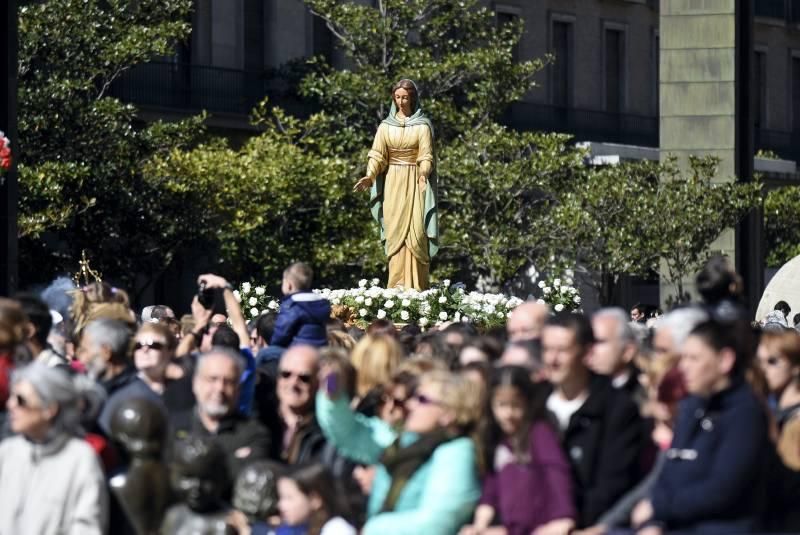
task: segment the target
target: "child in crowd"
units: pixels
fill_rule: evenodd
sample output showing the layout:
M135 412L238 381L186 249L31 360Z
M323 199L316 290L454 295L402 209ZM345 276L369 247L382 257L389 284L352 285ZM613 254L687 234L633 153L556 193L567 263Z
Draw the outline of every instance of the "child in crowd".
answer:
M333 479L327 468L319 463L299 468L294 472L278 479L279 507L282 523L275 535L356 535L356 529L344 519L344 506L336 493Z
M320 347L327 345L327 336L326 325L331 310L329 302L321 296L311 291L313 282L313 271L308 265L298 262L290 266L284 271L281 290L284 296L279 313L275 321L274 330L269 345L285 348L292 344L304 344Z
M497 370L492 380L489 398L490 410L484 445L488 472L485 478L480 503L475 513L474 523L461 529L461 535L496 535L567 534L574 526L576 513L572 497L572 484L569 464L561 449L557 435L545 418L542 400L537 398L528 370L517 366L506 366ZM490 527L493 522L498 525Z

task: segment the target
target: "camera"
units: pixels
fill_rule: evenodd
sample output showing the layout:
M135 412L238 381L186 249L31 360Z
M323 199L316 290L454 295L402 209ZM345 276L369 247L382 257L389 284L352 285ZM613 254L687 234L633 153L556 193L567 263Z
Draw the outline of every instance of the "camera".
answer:
M198 289L197 295L198 301L205 309L214 311L212 313L218 313L225 314L226 309L225 306L223 293L224 289L220 288L207 288L205 282L201 282Z

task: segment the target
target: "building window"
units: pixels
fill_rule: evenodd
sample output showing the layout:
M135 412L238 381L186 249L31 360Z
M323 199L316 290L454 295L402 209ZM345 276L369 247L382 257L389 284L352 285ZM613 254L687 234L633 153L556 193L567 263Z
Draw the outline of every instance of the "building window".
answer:
M604 43L604 84L605 110L612 113L618 113L624 110L625 80L625 31L618 28L606 28Z
M651 74L652 86L652 105L653 113L656 117L660 115L660 36L658 30L654 30L653 34L652 63L652 70Z
M497 25L499 29L505 26L518 23L520 19L519 12L513 8L506 8L498 6L496 12ZM520 42L517 42L512 51L512 58L514 62L519 61L520 55Z
M553 20L551 30L551 52L555 58L551 68L551 104L560 107L568 107L572 104L573 82L573 46L574 25L571 21L563 20Z
M791 59L791 80L792 116L792 127L795 132L800 132L800 56L793 56Z
M767 97L766 74L766 52L762 50L756 50L754 54L753 68L752 72L753 76L752 85L752 102L754 122L755 128L766 128L767 124L766 117L766 103Z

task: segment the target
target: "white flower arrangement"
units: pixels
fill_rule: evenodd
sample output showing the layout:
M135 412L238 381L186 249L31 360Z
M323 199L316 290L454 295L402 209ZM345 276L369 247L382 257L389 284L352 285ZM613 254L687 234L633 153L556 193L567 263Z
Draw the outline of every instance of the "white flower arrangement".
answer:
M415 323L424 328L439 325L447 321L475 323L479 328L486 329L504 325L509 313L523 301L517 297L489 293L467 292L462 285L445 280L442 284L425 291L401 288L381 288L377 279L361 279L356 288L314 290L336 307L349 309L351 321L361 327L365 327L375 319L388 319L397 324ZM260 313L279 310L279 302L267 294L266 289L262 295L257 289L264 287L245 282L234 292L239 300L251 306L243 310L248 320L256 318Z
M559 277L554 274L539 281L537 285L542 290L542 296L537 302L549 305L556 312L580 310L581 300L578 289L574 285L574 272L568 268Z

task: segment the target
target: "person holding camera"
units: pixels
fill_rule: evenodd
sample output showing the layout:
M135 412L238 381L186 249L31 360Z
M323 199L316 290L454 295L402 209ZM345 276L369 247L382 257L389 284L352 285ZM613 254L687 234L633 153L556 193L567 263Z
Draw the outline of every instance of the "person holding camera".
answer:
M214 346L222 346L239 351L245 364L241 379L241 386L239 398L239 410L242 414L250 415L254 396L256 363L250 347L249 331L239 304L233 293L233 286L223 277L213 274L203 274L198 279L199 290L192 303L191 308L195 323L194 329L184 336L176 353L180 355L190 355L194 348L205 354ZM226 332L217 337L217 332L223 325ZM187 364L193 364L194 358L191 358ZM220 313L224 310L227 315Z

